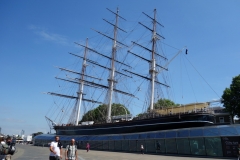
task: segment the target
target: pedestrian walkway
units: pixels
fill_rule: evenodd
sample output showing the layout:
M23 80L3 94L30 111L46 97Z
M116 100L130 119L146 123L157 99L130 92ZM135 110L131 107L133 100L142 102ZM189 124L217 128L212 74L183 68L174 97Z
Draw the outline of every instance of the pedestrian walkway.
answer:
M91 150L88 152L85 150L79 150L78 153L78 159L81 160L170 160L168 159L175 160L222 160L224 159L214 158L194 157L184 157L165 155L154 155L135 153L131 153L115 152L97 151ZM29 159L34 160L44 160L48 159L49 153L49 148L47 147L43 147L28 145L24 145L18 144L16 145L17 149L16 153L13 155L12 160L25 160ZM229 160L235 160L238 158L229 158ZM63 160L65 159L64 157Z

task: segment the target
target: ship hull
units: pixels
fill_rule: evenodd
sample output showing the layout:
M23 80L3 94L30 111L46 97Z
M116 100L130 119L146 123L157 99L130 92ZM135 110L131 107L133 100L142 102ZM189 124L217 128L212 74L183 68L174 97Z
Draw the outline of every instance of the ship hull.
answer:
M186 115L181 115L169 116L146 119L130 121L126 122L113 123L103 124L98 124L86 126L55 126L54 129L56 130L56 134L59 135L90 135L121 134L130 133L145 132L163 130L178 129L183 128L200 127L204 126L213 125L214 119L214 115L210 114L190 114Z

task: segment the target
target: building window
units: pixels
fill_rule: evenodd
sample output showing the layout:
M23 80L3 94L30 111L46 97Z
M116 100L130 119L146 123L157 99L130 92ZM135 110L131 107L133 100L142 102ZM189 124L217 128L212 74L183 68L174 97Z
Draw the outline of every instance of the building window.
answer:
M220 123L224 123L224 117L219 117L219 121Z

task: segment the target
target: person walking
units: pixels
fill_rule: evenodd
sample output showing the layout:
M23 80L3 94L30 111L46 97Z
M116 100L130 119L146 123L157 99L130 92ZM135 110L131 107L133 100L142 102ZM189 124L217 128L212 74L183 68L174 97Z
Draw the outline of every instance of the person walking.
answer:
M11 148L12 150L11 141L12 140L11 137L7 137L6 140L6 141L5 143L3 136L2 138L0 137L1 138L0 141L1 141L0 144L0 160L11 160L11 154L10 154L11 152L13 155L14 151L13 153L10 151L12 151Z
M5 142L3 137L0 137L0 160L5 160L6 155L5 155L3 147L4 148L3 146L5 145Z
M78 160L77 153L77 146L75 144L75 139L71 139L71 144L66 146L65 155L65 160Z
M160 153L161 149L161 144L158 140L156 143L157 147L156 152L159 151Z
M143 144L141 144L140 149L141 149L141 153L144 154L144 148Z
M86 147L87 153L90 149L90 145L91 144L87 143Z
M49 160L58 160L62 159L62 145L59 139L59 136L55 136L55 141L51 142L50 147L50 151Z
M238 160L240 160L240 143L238 146Z

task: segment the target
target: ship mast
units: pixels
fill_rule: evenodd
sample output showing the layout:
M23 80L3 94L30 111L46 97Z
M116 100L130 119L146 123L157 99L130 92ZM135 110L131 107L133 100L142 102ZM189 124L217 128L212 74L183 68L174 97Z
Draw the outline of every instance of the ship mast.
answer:
M117 33L118 17L118 13L119 11L117 7L116 19L114 27L114 37L112 49L112 53L111 66L111 70L108 81L109 85L109 99L107 113L107 117L106 122L109 123L111 122L111 112L112 100L114 84L116 83L115 78L114 80L115 74L115 63L114 63L116 55L117 49L117 42L116 44L117 37Z
M149 71L151 75L152 79L151 77L151 94L150 109L150 113L153 109L154 101L154 88L155 84L156 70L156 60L154 55L155 53L157 36L156 35L156 9L154 9L154 16L153 23L152 38L152 58L151 67Z
M79 84L79 88L77 94L79 95L75 96L71 95L67 95L51 92L47 92L47 94L63 97L65 98L76 99L76 105L73 111L72 115L74 115L69 119L69 123L73 124L78 125L79 118L80 112L80 108L82 101L87 101L87 102L103 104L103 102L96 101L92 99L87 99L83 98L84 93L83 92L83 86L85 85L89 87L102 88L107 89L108 91L107 95L108 99L108 109L106 117L106 122L109 123L111 122L111 110L113 98L112 99L113 95L114 92L133 97L135 97L133 94L117 89L116 86L117 81L115 79L116 74L130 78L132 78L132 77L117 70L116 71L115 64L117 63L121 65L126 67L131 68L131 66L122 62L116 59L117 47L120 45L125 47L129 47L121 42L117 41L117 30L119 30L125 32L127 32L118 27L118 17L124 20L126 20L117 13L119 12L118 7L116 13L112 11L107 8L109 11L116 15L115 25L104 19L102 19L111 25L114 26L114 36L113 38L96 30L92 29L96 32L109 39L113 42L112 48L112 52L111 56L108 56L95 50L95 49L88 47L88 38L85 45L80 44L75 42L75 44L85 48L84 58L83 56L77 55L73 53L68 53L79 58L83 59L82 71L81 73L71 70L64 68L57 67L60 69L60 70L73 73L75 74L79 74L81 76L80 79L75 78L75 79L70 78L66 79L56 77L56 80L57 79L68 82L73 83ZM97 83L93 81L85 80L85 78L94 78L92 79L103 80L92 76L86 75L85 75L87 63L90 63L95 66L97 66L101 68L109 70L109 72L108 85ZM111 61L110 67L102 65L102 64L93 60L86 58L87 54L88 51L92 52L101 56Z
M86 40L86 46L85 48L83 61L82 68L80 83L78 95L77 106L77 113L75 125L78 125L79 118L81 105L82 101L83 92L84 82L84 76L86 69L87 66L86 61L87 50L88 44L88 37Z
M165 38L156 32L156 26L157 24L163 27L163 25L156 21L156 9L154 9L154 18L150 17L150 16L143 12L143 14L147 16L148 18L152 19L153 24L153 28L152 29L148 27L140 22L138 23L141 25L150 31L151 31L152 35L152 39L151 40L152 44L152 48L150 49L135 42L134 41L132 42L133 44L138 46L151 53L151 59L147 59L138 55L138 54L128 51L128 53L130 53L135 56L142 59L150 64L149 72L150 76L148 77L140 75L142 74L135 73L127 70L123 70L125 71L132 74L150 81L150 89L151 87L150 94L151 92L150 99L150 106L149 108L151 113L153 111L155 91L155 83L168 87L170 87L166 84L162 83L158 81L156 77L158 73L159 68L161 68L163 70L168 70L166 67L168 66L162 66L156 63L156 59L155 57L157 56L165 60L167 60L167 58L162 55L158 54L156 51L156 43L160 38L165 39Z
M118 63L125 66L130 67L129 65L123 63L116 60L116 56L118 44L122 45L123 46L128 47L128 46L118 41L117 40L117 33L118 29L124 32L127 32L122 29L118 27L118 18L125 20L124 18L119 15L119 12L118 7L116 13L107 8L111 13L115 14L116 18L115 20L115 24L113 24L110 22L104 19L102 19L111 25L114 26L114 36L113 38L96 30L93 29L93 30L109 39L111 39L113 43L112 48L112 53L111 57L109 57L96 51L96 50L89 48L88 49L93 52L102 56L108 59L110 59L111 63L111 65L109 68L105 66L103 66L96 62L88 61L91 63L98 66L109 70L108 86L103 85L93 84L108 89L107 98L108 96L108 105L107 110L106 121L107 123L111 123L111 110L113 98L113 93L116 92L127 95L133 97L134 97L134 95L120 90L118 90L115 88L115 84L118 82L115 80L115 73L120 74L127 77L132 78L132 77L122 73L116 70L115 65L115 63Z

